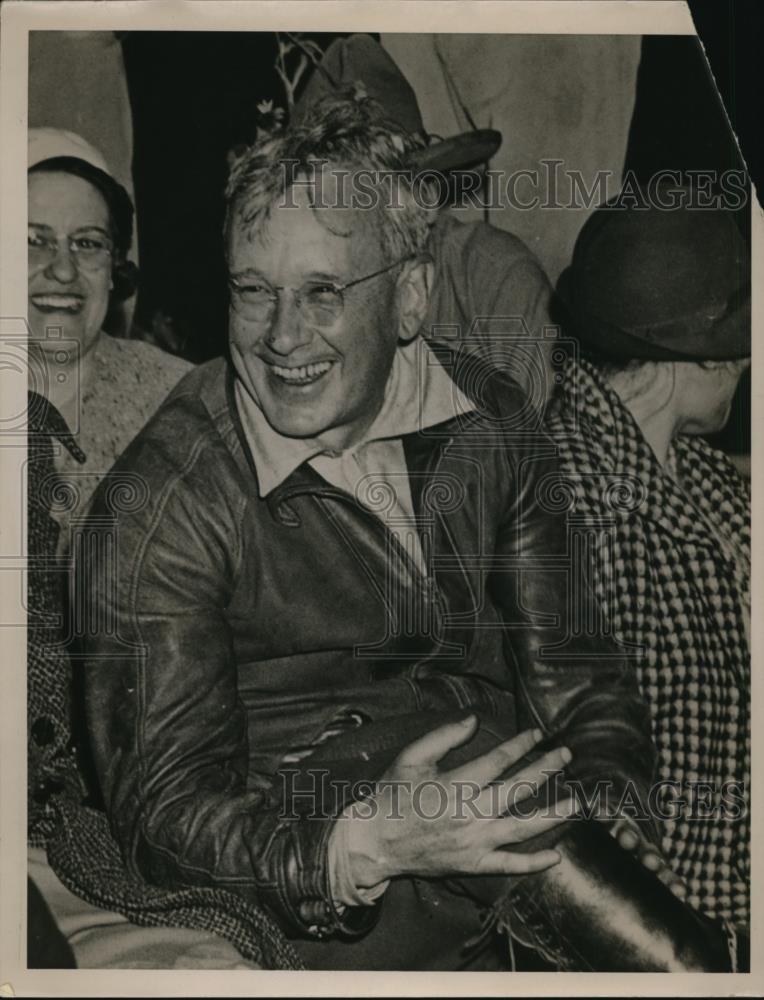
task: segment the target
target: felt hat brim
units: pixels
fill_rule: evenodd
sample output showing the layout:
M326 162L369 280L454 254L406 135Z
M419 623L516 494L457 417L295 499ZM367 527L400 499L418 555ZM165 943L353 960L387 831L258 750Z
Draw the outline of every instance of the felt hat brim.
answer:
M744 286L731 295L722 314L711 318L705 310L658 324L622 328L584 308L578 303L573 267L567 267L557 282L557 295L564 312L569 332L585 347L593 348L600 356L616 361L639 360L683 360L687 361L740 359L750 356L751 306L750 285Z
M491 129L479 129L442 140L438 140L416 154L413 166L420 171L428 170L447 171L461 169L465 170L486 162L493 157L501 145L502 137L498 131Z

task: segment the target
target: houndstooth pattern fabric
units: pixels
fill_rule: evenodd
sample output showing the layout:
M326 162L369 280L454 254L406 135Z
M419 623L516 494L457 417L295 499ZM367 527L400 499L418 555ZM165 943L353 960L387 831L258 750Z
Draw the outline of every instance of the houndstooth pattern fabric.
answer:
M165 890L150 885L127 871L104 814L83 804L85 790L71 737L71 671L63 640L65 562L57 573L56 552L59 528L50 513L50 499L58 482L53 463L52 435L78 455L63 418L50 403L35 393L29 393L28 516L28 731L29 843L46 848L48 861L62 883L72 892L93 905L121 914L141 926L174 926L213 932L229 940L244 958L271 969L299 969L305 967L272 918L265 911L234 894L215 889L197 888Z
M679 782L680 794L696 807L683 808L666 798L657 798L666 818L661 817L662 847L671 865L687 886L689 904L709 916L749 925L750 832L749 817L750 735L750 655L747 624L750 611L750 500L747 487L727 458L700 438L683 435L674 440L669 464L675 476L663 471L629 411L588 362L570 362L561 391L550 409L548 424L559 448L562 470L574 490L576 514L612 518L609 543L601 535L600 568L594 582L606 619L619 639L642 647L635 661L639 684L650 708L654 741L658 752L659 782ZM612 503L612 477L624 477L626 494L637 492L636 510ZM711 793L692 787L702 782L714 787Z
M55 492L58 480L54 471L52 434L68 446L75 448L61 415L38 394L30 394L29 408L27 501L28 574L28 627L27 638L28 674L28 815L29 841L35 846L42 846L56 828L55 795L65 792L76 800L83 797L85 790L76 767L69 719L71 674L69 660L60 642L63 635L64 579L54 560L60 528L50 513L49 499ZM36 678L45 678L45 684L34 683Z

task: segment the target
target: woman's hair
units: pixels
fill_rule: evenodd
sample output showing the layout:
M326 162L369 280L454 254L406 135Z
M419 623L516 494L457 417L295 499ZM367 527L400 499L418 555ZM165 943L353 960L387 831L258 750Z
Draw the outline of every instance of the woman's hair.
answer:
M346 170L349 183L343 190L351 196L343 202L358 208L381 208L379 215L383 248L391 257L400 258L423 251L428 237L428 221L434 206L432 193L424 180L420 183L409 165L413 153L425 147L424 140L401 129L398 124L386 118L383 108L375 100L342 92L318 102L305 122L288 127L284 132L269 136L249 147L233 162L226 190L226 211L225 233L228 238L234 223L253 227L267 219L276 202L285 196L298 178L316 177L321 164L331 164L337 178Z
M587 347L582 347L580 357L598 370L602 380L614 390L624 403L628 403L638 397L654 384L659 369L668 363L644 359L613 359ZM676 373L672 367L671 376L671 384L665 400L660 404L655 412L659 412L669 404L673 396L676 383Z
M646 375L652 370L652 366L667 362L658 362L645 359L616 359L610 358L592 349L581 347L580 352L580 357L599 370L600 374L606 379L623 374L632 374L637 382L640 375ZM687 357L684 363L693 363L706 370L721 368L736 369L743 368L748 362L748 358L724 360L705 360Z
M605 377L618 373L638 370L648 363L641 359L613 359L591 347L580 344L580 357L599 370L601 374Z
M63 156L44 160L31 168L28 173L61 172L72 174L87 181L101 194L108 208L111 234L114 245L114 254L112 260L112 275L113 287L110 294L110 307L128 299L135 293L138 281L138 267L127 258L132 241L134 209L131 200L125 189L106 173L87 162L76 157Z
M125 301L132 297L138 287L139 270L133 261L126 260L117 260L112 266L112 277L113 285L110 295L110 303L115 305Z

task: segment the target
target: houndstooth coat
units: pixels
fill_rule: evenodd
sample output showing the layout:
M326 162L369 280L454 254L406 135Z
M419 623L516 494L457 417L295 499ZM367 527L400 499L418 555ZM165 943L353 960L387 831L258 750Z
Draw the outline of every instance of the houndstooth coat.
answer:
M685 881L689 904L708 915L746 926L749 920L750 653L747 633L750 617L750 500L747 485L724 455L699 437L679 436L673 441L669 463L673 476L661 467L629 411L591 364L570 361L562 388L549 410L549 428L557 443L576 519L597 521L594 577L603 613L618 638L630 644L640 686L649 705L659 765L654 806L661 821L662 847L675 872Z

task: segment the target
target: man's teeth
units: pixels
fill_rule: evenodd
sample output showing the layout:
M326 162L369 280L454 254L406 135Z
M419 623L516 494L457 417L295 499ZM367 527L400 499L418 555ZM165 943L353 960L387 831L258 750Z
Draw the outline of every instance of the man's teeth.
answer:
M45 307L63 309L76 309L81 306L82 300L76 296L52 295L34 295L33 302L37 305Z
M331 367L333 362L329 361L325 361L300 367L284 367L276 365L270 365L272 372L283 380L291 382L298 382L307 381L318 378L327 372Z

